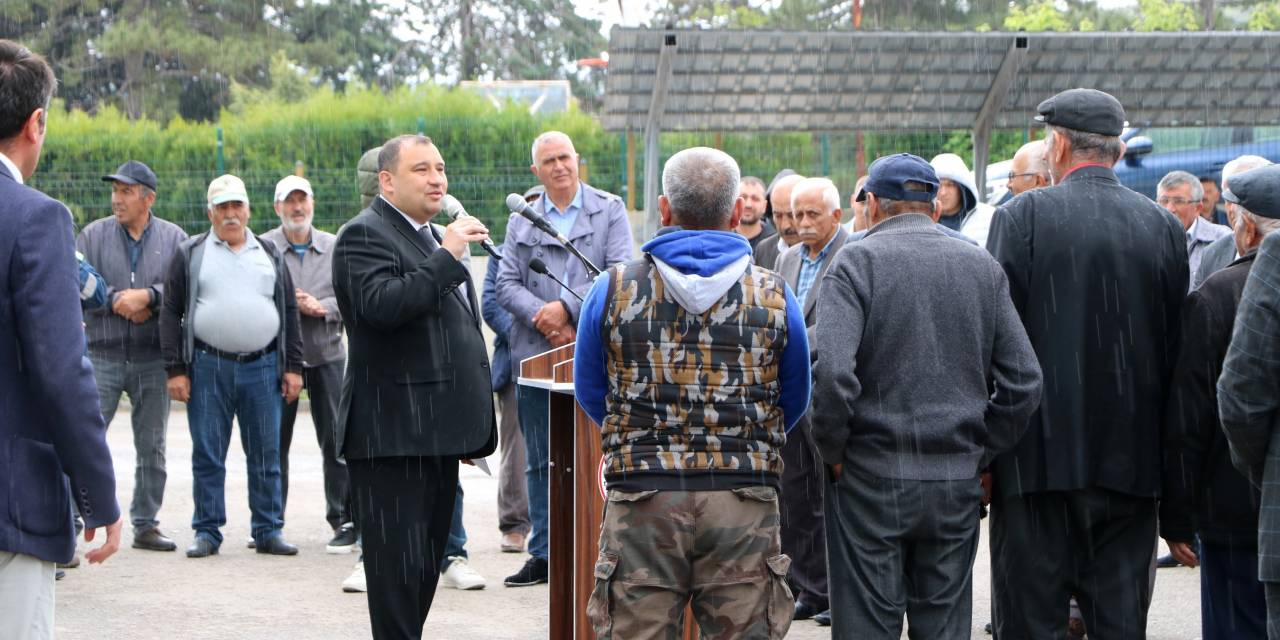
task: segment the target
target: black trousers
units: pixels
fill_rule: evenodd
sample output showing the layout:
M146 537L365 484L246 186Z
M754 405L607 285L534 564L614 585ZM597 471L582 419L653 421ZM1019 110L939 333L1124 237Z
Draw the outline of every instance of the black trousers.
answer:
M335 433L337 412L340 399L342 379L345 362L341 360L335 362L303 369L304 388L308 390L317 441L322 452L324 489L326 505L326 519L331 527L336 530L342 525L352 521L350 485L346 463L338 457L338 445ZM292 441L299 402L284 403L281 426L280 461L282 493L282 506L287 507L289 484L289 453Z
M832 638L838 640L896 640L901 637L905 614L911 640L968 640L972 623L972 568L978 545L982 489L978 478L950 481L927 481L879 478L845 466L837 482L826 486L828 540L831 575Z
M395 457L348 460L357 525L362 532L363 560L366 576L368 606L374 640L420 639L436 589L450 529L457 490L459 460L455 457Z
M1065 637L1070 597L1075 594L1090 638L1139 640L1145 637L1152 578L1150 568L1156 540L1157 503L1154 499L1135 497L1106 490L1095 488L1071 491L1041 492L1011 497L996 497L992 504L990 529L996 637L1005 639Z
M813 444L810 440L807 420L802 420L789 434L781 452L784 465L780 486L780 535L782 552L792 559L788 580L792 585L796 600L808 604L821 610L828 608L828 590L826 536L823 514L823 499L824 471Z

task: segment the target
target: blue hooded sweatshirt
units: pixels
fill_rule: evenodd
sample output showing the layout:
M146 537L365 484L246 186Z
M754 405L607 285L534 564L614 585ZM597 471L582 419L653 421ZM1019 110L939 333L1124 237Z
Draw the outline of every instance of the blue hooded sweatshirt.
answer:
M733 284L737 283L751 261L751 247L747 239L734 232L684 230L679 227L665 227L641 249L653 257L667 289L681 306L694 313L701 313L718 301ZM575 392L578 404L598 424L602 424L606 414L606 397L609 386L606 365L607 355L601 334L601 324L608 292L608 273L597 278L584 300L579 318L574 364ZM779 365L779 405L782 410L786 430L790 431L807 409L811 392L811 374L806 330L801 309L789 286L785 285L788 336Z

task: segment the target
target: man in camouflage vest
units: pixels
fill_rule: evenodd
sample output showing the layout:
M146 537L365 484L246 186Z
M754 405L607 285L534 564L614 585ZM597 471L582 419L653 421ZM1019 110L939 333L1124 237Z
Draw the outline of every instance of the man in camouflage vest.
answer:
M574 367L578 403L601 426L608 497L588 613L599 638L677 638L683 625L682 612L689 601L703 638L783 638L792 619L793 599L784 579L791 560L780 551L777 489L782 468L781 449L789 430L806 410L810 388L808 347L801 310L786 283L774 272L752 265L750 242L733 232L742 214L737 163L727 154L708 148L691 148L673 155L664 167L659 207L664 228L643 247L643 258L614 266L598 279L582 305Z

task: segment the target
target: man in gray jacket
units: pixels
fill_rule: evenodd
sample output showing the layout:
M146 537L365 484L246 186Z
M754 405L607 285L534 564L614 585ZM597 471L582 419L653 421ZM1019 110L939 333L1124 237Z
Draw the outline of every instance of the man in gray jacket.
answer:
M539 257L553 274L582 296L589 290L593 276L558 241L538 230L526 219L513 215L507 226L503 255L496 283L497 302L514 317L508 337L511 352L512 376L518 376L521 360L574 341L581 301L550 278L533 272L528 262ZM545 194L531 205L602 270L632 257L632 235L624 204L618 197L580 182L578 170L579 158L568 135L553 131L541 134L533 141L531 170L545 188ZM519 417L526 448L529 515L532 526L529 548L531 557L520 571L506 579L506 586L526 586L546 581L548 552L548 416L545 395L525 397L525 389L518 389Z
M1039 402L1043 374L1009 296L1007 280L999 265L983 249L951 239L936 229L932 219L939 182L933 167L917 156L900 154L876 160L857 199L867 201L872 230L863 240L845 245L825 277L818 309L815 385L812 419L813 435L831 481L825 494L833 638L900 638L904 611L914 638L969 638L971 622L971 574L979 536L979 513L983 491L978 477L995 455L1014 446Z
M113 215L87 224L76 240L77 248L105 279L108 286L107 305L84 312L89 353L94 368L104 422L110 425L122 393L129 395L135 451L135 478L130 513L134 535L133 548L173 552L177 544L161 533L156 517L162 503L166 482L166 431L170 405L160 347L159 312L163 299L168 265L179 246L188 235L177 225L154 216L152 209L156 201L157 177L144 163L129 160L101 179L111 184L111 206Z

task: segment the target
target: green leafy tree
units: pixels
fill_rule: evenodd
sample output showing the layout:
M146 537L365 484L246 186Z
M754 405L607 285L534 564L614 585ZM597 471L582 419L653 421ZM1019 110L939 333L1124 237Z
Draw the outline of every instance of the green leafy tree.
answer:
M1247 26L1248 30L1255 31L1261 31L1280 30L1280 2L1272 1L1254 8L1248 19Z
M1135 30L1149 32L1164 31L1200 30L1200 18L1190 4L1173 0L1139 0L1139 12L1132 25Z

